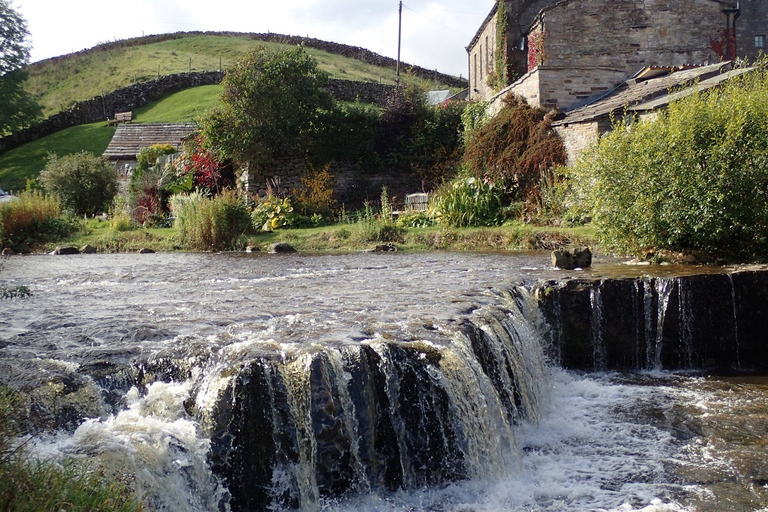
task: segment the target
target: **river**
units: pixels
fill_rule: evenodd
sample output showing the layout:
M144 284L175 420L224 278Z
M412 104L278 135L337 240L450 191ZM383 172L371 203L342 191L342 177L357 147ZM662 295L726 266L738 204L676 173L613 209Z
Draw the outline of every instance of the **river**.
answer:
M0 273L0 286L29 285L32 298L0 301L0 380L25 394L35 435L32 450L44 457L85 459L130 482L156 510L246 510L233 487L235 478L223 460L221 425L222 396L236 396L228 402L234 408L247 379L233 380L250 361L278 361L289 404L284 409L294 416L304 407L290 388L305 377L286 378L291 370L314 376L317 354L330 354L321 373L342 396L333 407L346 410L336 428L363 431L354 373L347 366L362 345L385 359L401 346L439 362L424 366L433 380L431 391L445 394L445 417L461 425L451 432L450 447L461 453L459 465L441 479L405 466L435 461L404 458L414 440L398 430L409 424L405 414L389 428L400 445L398 476L373 475L364 440L347 441L353 460L340 467L322 459L320 437L302 449L302 438L324 421L313 414L308 424L295 423L293 465L273 461L269 491L274 499L263 507L300 507L307 510L432 511L761 510L768 505L768 469L763 469L768 425L768 379L761 377L707 377L693 371L575 372L548 363L541 330L546 328L529 303L517 296L518 307L504 290L541 279L643 273L599 259L591 270L566 273L549 268L548 255L448 253L334 255L192 254L29 256L10 258ZM496 316L499 302L519 333L521 368L531 379L515 383L515 414L491 411L493 389L479 375L479 365L469 358L460 334L468 319ZM405 387L407 372L393 369L385 376L402 380L385 384L387 392ZM389 396L389 406L433 407ZM308 397L315 401L318 383L306 376ZM471 374L448 368L459 364L475 368ZM323 475L325 464L347 477Z

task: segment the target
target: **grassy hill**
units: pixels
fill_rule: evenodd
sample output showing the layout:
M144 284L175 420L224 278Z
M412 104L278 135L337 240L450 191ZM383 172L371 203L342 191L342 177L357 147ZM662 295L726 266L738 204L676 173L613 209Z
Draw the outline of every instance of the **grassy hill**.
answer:
M150 80L158 76L193 71L210 71L224 69L259 45L279 48L290 46L286 43L266 42L254 39L255 35L190 33L150 37L101 45L93 49L35 63L28 67L30 76L26 88L43 107L45 116L67 109L77 102L95 97L136 82ZM394 84L395 73L392 68L376 66L363 61L307 46L306 51L317 60L321 68L333 78ZM426 89L448 89L446 84L409 75L408 80Z

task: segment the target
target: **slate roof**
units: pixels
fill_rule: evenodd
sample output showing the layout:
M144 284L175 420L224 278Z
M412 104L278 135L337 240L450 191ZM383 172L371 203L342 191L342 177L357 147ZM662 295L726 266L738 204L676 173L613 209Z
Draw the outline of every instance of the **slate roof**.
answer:
M704 90L716 86L733 77L748 71L748 68L731 70L729 61L706 66L683 68L666 68L652 67L644 68L633 77L602 96L587 104L567 112L563 118L554 122L553 126L594 121L608 116L613 113L620 113L624 111L645 112L663 107L674 100L690 94L695 90ZM696 84L696 89L683 89L685 86Z
M156 144L170 144L180 150L184 139L193 134L197 127L193 122L188 124L125 124L119 125L104 154L109 160L118 160L135 159L141 149Z

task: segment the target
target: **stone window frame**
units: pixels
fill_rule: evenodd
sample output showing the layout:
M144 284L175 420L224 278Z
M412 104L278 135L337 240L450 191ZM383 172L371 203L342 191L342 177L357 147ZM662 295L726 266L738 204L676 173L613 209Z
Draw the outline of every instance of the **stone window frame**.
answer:
M766 35L764 34L754 35L755 48L759 48L764 49L766 48Z

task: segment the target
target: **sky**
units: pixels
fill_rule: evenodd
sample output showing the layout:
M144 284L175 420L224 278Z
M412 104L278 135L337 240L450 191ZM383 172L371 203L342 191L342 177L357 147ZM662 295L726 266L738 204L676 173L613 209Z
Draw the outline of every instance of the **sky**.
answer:
M12 0L11 4L27 21L32 47L32 62L81 50L104 42L146 35L193 30L208 31L267 32L309 37L361 47L392 58L397 58L398 22L398 0L89 0ZM494 4L494 0L403 0L401 61L457 76L467 77L467 54L465 49Z

